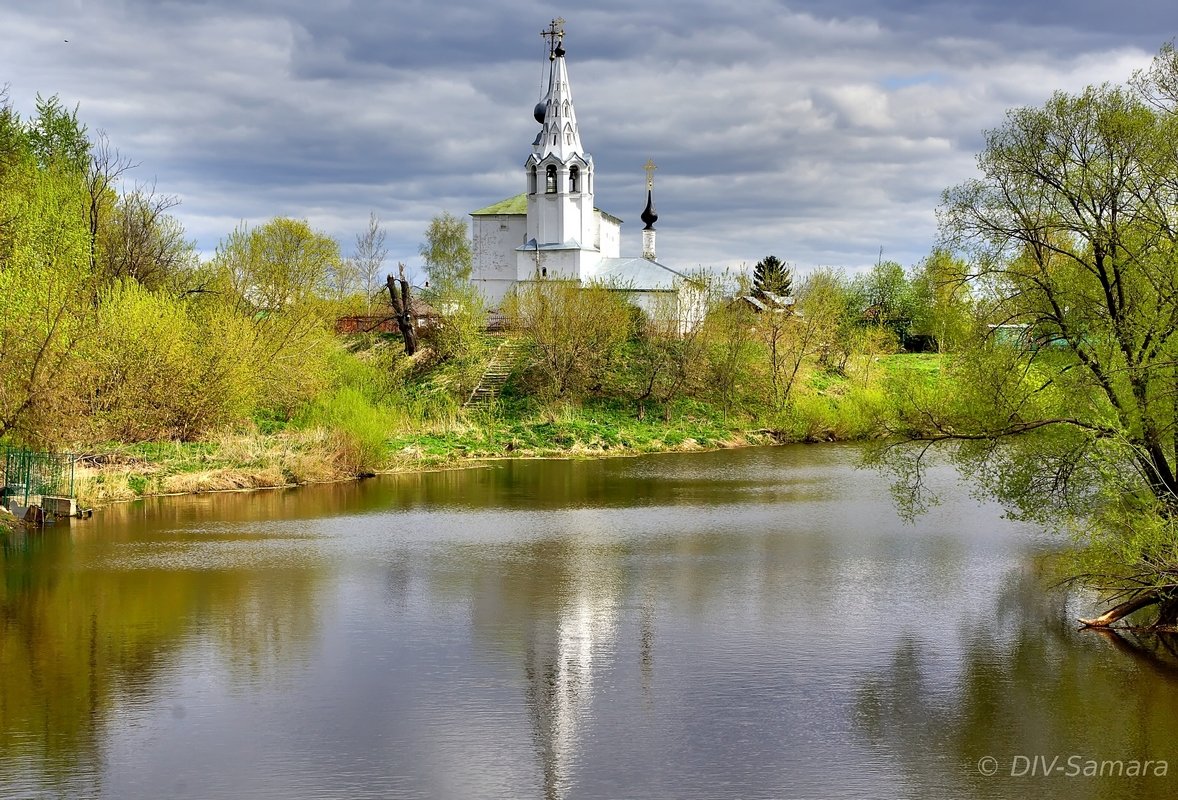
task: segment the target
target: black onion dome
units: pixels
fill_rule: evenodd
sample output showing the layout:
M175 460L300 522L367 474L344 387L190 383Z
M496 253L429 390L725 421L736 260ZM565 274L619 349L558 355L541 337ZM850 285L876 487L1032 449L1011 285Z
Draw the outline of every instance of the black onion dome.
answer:
M645 223L645 229L650 230L654 230L654 224L658 219L658 214L656 213L653 201L652 193L648 188L648 196L646 206L639 218Z
M544 101L539 101L534 108L534 118L538 123L543 124L546 116L546 106Z
M559 58L564 57L566 53L565 49L563 47L563 43L558 43L554 51L554 55Z

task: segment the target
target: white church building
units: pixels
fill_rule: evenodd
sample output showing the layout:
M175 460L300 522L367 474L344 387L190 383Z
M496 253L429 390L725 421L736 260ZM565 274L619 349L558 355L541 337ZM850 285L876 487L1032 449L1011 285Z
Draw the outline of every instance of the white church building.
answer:
M629 294L628 299L650 312L656 311L659 296L678 295L686 276L656 261L655 244L652 163L647 163L647 204L641 215L644 225L641 257L621 257L621 219L594 207L595 178L593 157L583 147L570 87L563 44L563 20L556 19L544 35L548 37L550 66L547 93L534 109L534 116L540 127L524 166L525 192L471 213L473 258L471 278L490 307L495 309L519 282L547 279L587 282L596 281Z

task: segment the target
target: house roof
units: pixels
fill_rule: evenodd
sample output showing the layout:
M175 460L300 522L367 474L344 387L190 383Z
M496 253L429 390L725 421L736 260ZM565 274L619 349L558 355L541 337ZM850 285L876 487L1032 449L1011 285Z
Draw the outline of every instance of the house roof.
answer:
M470 212L470 216L495 215L526 215L527 207L527 193L521 193L478 210ZM600 209L595 207L596 211L606 218L620 225L624 222L619 218Z
M592 274L592 278L613 285L616 289L634 291L672 291L677 280L687 279L685 275L655 261L641 258L602 258L599 266Z

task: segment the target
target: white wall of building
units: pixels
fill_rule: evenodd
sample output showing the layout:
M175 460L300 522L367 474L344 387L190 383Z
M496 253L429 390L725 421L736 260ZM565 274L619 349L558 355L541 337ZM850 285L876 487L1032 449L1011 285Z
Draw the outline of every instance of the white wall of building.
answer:
M480 291L490 307L497 307L517 278L517 265L516 248L524 243L527 225L526 216L521 214L504 214L500 215L479 215L472 218L472 281Z
M613 219L605 216L599 211L594 211L597 225L597 246L602 258L620 258L621 246L621 225Z

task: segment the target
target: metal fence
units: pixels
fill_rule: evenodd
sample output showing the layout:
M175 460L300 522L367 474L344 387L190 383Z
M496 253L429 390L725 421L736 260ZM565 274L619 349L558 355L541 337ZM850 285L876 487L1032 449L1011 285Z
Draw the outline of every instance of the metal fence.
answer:
M74 493L75 459L74 455L29 450L21 448L3 448L3 461L4 467L3 484L0 490L6 503L27 506L31 497L48 495L72 497Z

